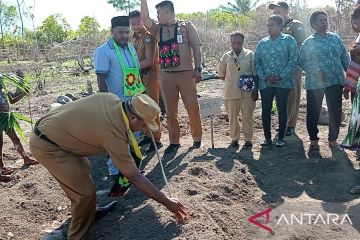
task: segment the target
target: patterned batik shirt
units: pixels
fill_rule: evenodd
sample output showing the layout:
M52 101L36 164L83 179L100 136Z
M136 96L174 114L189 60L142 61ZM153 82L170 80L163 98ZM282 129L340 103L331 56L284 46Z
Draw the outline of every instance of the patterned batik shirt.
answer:
M294 88L294 74L298 59L298 49L296 40L291 36L287 34L280 33L280 35L274 40L269 36L262 39L257 45L255 52L254 59L256 72L259 78L259 89L262 90L269 87L276 87L290 89ZM267 83L265 79L270 76L278 76L282 78L282 80L278 82L271 85Z
M306 72L305 85L305 89L317 89L324 88L335 85L344 85L344 73L347 69L350 61L349 55L342 41L338 35L329 31L326 37L322 37L316 33L313 34L305 40L300 50L299 65ZM318 79L321 74L323 79Z

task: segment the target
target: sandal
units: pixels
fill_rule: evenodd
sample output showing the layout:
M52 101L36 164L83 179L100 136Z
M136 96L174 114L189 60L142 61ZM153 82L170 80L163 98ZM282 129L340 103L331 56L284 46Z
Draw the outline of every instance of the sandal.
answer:
M360 185L358 185L356 186L351 189L350 189L349 193L352 194L360 194Z
M5 167L0 170L0 175L9 175L13 173L14 171L14 170L10 168Z
M8 182L12 180L12 177L1 175L0 176L0 182Z
M25 160L24 158L24 164L23 165L25 166L36 165L40 163L36 160L31 158L29 158Z

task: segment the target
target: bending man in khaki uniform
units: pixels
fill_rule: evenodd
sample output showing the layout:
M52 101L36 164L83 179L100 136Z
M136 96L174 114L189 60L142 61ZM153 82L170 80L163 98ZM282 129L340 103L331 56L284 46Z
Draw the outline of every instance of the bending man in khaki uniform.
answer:
M159 105L159 95L160 91L159 78L159 71L160 67L158 61L159 52L157 44L155 37L148 32L145 28L141 19L140 12L136 10L129 13L129 21L131 29L134 32L131 38L131 41L136 50L140 64L141 70L141 78L146 89L146 94L152 98ZM155 141L158 149L162 147L162 143L160 141L161 137L160 122L160 115L155 119L160 129L154 135ZM150 143L149 149L145 150L149 153L155 151L155 148L152 142L151 137L148 132L145 137L140 143L140 145Z
M284 24L282 32L290 35L294 37L297 42L299 50L301 47L302 43L306 38L305 28L301 22L297 20L290 18L289 13L289 5L285 2L274 3L269 5L269 9L273 10L273 13L282 17L284 21ZM287 137L295 133L295 129L298 117L299 108L301 96L302 80L302 69L298 67L295 69L294 88L290 93L288 97L287 110L288 119L286 132L285 133Z
M106 153L110 155L115 165L127 179L131 181L140 191L167 207L181 221L185 220L188 215L184 207L178 200L168 198L151 184L139 171L129 152L129 146L136 152L140 151L132 132L141 130L147 126L153 131L157 131L158 127L155 120L160 111L158 105L149 97L143 94L135 96L123 103L116 95L109 93L99 93L62 106L51 111L39 120L30 139L30 148L32 153L45 168L53 175L67 195L71 202L71 211L72 219L68 234L68 239L89 239L89 230L95 220L96 206L96 195L95 186L91 178L91 166L86 156Z
M201 145L202 132L199 108L197 99L196 84L201 81L201 59L200 42L197 31L192 23L176 20L173 3L170 1L164 1L156 5L158 16L159 24L155 23L149 16L149 12L147 4L147 0L141 0L141 17L147 30L157 38L159 46L160 76L160 83L161 91L165 104L167 115L167 123L169 132L170 144L164 152L167 153L178 150L180 146L180 128L178 120L178 111L179 91L189 117L192 135L194 141L193 148L199 148Z

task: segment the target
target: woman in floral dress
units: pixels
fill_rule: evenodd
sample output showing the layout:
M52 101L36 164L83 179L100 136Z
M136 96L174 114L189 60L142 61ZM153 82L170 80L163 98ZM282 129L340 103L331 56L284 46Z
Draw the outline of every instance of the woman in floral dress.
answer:
M358 1L358 5L354 9L351 18L352 28L354 32L358 33L358 34L351 46L350 51L351 61L349 67L347 71L345 83L344 96L348 100L350 91L352 94L352 111L349 123L348 132L345 138L340 146L344 148L350 149L356 151L356 156L357 160L360 160L360 133L359 129L360 121L360 85L358 79L360 76L360 6ZM350 193L355 194L360 194L360 185L353 187L350 191Z

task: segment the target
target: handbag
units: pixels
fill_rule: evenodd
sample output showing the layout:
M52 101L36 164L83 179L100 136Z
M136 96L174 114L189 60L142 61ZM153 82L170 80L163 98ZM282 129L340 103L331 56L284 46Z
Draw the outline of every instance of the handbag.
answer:
M249 92L254 90L255 89L255 85L254 76L250 75L241 75L239 81L239 88L242 90Z

